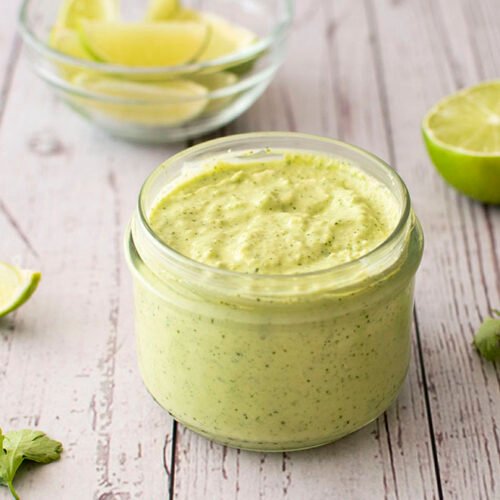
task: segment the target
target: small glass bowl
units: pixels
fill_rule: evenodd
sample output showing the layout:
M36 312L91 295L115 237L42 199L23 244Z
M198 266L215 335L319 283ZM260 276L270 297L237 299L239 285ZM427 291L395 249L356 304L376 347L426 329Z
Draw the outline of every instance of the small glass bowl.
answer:
M175 142L204 134L227 124L248 109L269 85L284 58L284 51L293 13L293 0L183 0L184 8L201 10L220 15L231 22L253 31L258 37L258 41L236 53L209 61L169 67L129 67L74 58L53 49L48 43L51 29L55 23L60 2L52 0L25 0L20 12L20 29L27 51L27 55L35 71L67 104L81 115L113 135L138 142L159 143ZM137 13L144 9L144 0L123 0L122 11L125 19L138 19ZM161 86L180 87L181 91L165 95Z

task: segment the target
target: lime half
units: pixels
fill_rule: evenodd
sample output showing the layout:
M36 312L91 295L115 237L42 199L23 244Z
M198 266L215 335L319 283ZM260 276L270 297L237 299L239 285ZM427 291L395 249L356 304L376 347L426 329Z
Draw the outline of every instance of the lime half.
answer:
M67 28L76 30L82 20L93 20L112 21L118 17L118 5L116 0L64 0L59 11L56 26L62 28Z
M36 289L41 277L41 273L29 270L25 270L0 262L0 317L4 316L22 305L29 299Z
M81 23L81 32L82 40L87 49L100 61L129 66L170 66L192 62L202 52L208 41L210 31L206 23L196 22L185 22L175 21L132 23L86 21Z
M438 171L448 183L469 197L488 203L500 204L500 81L490 81L465 89L442 100L433 107L424 118L422 128L424 139L431 158Z

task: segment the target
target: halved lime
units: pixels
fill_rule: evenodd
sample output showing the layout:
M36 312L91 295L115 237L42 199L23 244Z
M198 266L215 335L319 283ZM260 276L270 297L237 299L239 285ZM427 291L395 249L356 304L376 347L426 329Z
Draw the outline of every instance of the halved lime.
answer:
M500 204L500 81L490 81L465 89L442 100L431 109L423 120L422 129L426 145L432 160L438 171L447 182L463 193L475 199L488 203Z
M83 21L80 31L84 45L98 60L106 62L128 66L171 66L188 63L196 59L203 51L208 41L210 31L206 23L192 21L188 22L175 21L131 23L113 22Z
M95 110L109 117L124 122L139 123L145 125L163 125L170 126L182 124L195 118L204 110L208 101L206 97L208 91L204 86L187 80L180 79L157 83L144 83L127 81L119 79L89 75L82 72L73 81L76 85L101 96L102 100L85 101L86 110ZM106 102L106 97L112 98ZM114 97L117 101L113 102Z
M161 21L168 20L173 17L180 8L180 0L150 0L146 14L146 21Z
M118 16L118 5L117 0L64 0L59 11L56 26L62 28L77 29L82 20L95 20L110 21L115 20Z
M239 51L244 48L252 44L256 39L256 35L248 29L235 25L216 15L207 13L202 13L201 18L211 27L211 35L205 48L198 58L199 61L206 61L226 56Z
M23 269L0 262L0 317L4 316L21 306L29 299L36 289L42 275L38 272Z

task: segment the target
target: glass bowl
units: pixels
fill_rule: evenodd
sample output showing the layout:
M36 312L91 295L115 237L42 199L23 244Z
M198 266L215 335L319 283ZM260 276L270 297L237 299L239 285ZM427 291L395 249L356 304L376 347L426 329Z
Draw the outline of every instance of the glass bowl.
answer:
M113 135L140 142L159 143L175 142L204 134L227 124L249 108L268 86L284 58L284 51L293 13L293 0L183 0L183 7L211 12L252 31L258 36L258 41L233 54L209 61L169 67L130 67L74 58L57 51L49 45L50 32L56 20L61 0L25 0L20 12L20 29L26 48L26 53L36 73L72 108L85 118ZM141 19L137 13L145 9L144 0L122 0L122 14L125 20Z

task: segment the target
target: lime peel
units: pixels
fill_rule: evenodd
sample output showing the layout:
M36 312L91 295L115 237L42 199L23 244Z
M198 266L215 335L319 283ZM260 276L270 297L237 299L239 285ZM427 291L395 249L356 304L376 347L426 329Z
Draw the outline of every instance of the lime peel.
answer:
M41 278L41 273L36 271L22 269L2 262L0 262L0 317L2 317L18 308L26 302L32 295L37 288Z
M500 204L500 80L485 82L465 89L443 99L430 109L422 123L422 132L428 152L437 170L448 183L467 196L486 203Z

